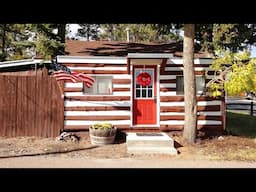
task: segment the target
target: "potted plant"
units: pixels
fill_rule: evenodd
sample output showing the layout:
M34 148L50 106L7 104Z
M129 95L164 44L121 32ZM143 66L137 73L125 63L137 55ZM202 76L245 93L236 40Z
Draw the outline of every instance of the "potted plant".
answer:
M115 138L116 134L117 128L112 125L113 124L107 123L95 123L97 124L93 124L90 128L89 126L89 132L91 144L96 145L105 145L114 143Z

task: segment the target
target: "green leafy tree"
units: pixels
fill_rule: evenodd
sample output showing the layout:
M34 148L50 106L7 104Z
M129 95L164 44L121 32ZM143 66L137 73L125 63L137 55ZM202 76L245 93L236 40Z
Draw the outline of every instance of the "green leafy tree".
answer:
M100 33L100 39L105 39L111 41L116 40L115 37L116 39L114 31L116 29L116 25L119 25L117 24L101 24L100 27L103 31L104 32Z
M216 71L214 77L207 85L209 92L210 96L216 97L223 96L224 91L226 91L228 95L232 95L233 96L238 95L244 92L251 92L256 93L256 58L250 58L250 52L246 51L241 53L234 53L227 51L223 53L219 53L219 55L213 62L211 68Z
M232 52L236 52L240 50L249 49L247 48L256 43L256 29L254 24L214 24L213 27L213 43L215 50L229 50Z
M215 51L221 50L225 51L226 50L233 52L241 51L245 49L249 49L250 47L251 46L255 44L256 40L256 25L254 24L197 24L196 27L196 40L200 43L201 47L201 50L204 51L211 53L215 53Z
M197 42L201 47L201 51L205 52L212 53L214 52L213 37L213 24L196 24L195 27L195 38Z

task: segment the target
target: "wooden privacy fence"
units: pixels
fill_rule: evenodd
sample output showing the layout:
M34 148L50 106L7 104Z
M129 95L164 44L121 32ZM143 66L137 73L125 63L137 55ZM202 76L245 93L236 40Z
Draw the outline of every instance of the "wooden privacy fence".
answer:
M63 128L64 114L64 104L56 80L52 77L48 76L46 69L35 72L33 75L26 76L24 75L20 76L18 72L17 75L4 75L0 74L0 136L6 136L10 137L21 136L57 137Z

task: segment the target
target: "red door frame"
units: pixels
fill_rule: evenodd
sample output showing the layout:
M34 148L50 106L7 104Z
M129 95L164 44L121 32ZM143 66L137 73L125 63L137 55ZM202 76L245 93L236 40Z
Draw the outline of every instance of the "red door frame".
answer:
M153 93L151 98L135 98L136 88L136 80L135 73L136 69L144 69L144 65L134 65L133 67L132 82L133 89L132 94L132 125L133 127L142 126L157 126L158 124L158 117L157 115L158 109L157 105L158 101L157 82L157 66L155 65L145 66L145 69L153 69L154 78L153 81Z

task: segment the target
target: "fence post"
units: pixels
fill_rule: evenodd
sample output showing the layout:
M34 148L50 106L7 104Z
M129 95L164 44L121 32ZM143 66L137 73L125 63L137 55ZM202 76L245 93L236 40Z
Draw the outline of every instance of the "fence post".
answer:
M253 100L251 100L250 107L250 115L253 116Z

